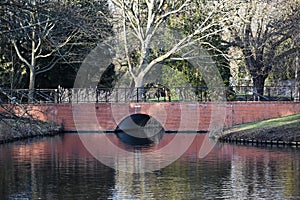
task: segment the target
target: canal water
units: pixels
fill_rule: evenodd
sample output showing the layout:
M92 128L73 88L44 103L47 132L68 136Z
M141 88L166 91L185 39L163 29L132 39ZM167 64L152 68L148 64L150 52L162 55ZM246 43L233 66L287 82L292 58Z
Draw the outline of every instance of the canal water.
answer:
M120 162L116 162L112 169L93 157L78 134L66 134L49 138L34 139L26 141L0 145L0 199L62 199L66 200L71 199L146 199L157 199L161 200L178 199L290 199L300 199L300 149L290 147L260 146L226 144L216 143L204 158L199 157L199 151L207 135L201 134L195 135L194 141L186 151L178 159L174 155L174 162L166 166L162 165L153 171L138 173L132 173L133 167L137 164L135 159L124 162L119 158ZM132 152L137 155L156 150L158 145L150 145L143 147L133 147L126 145L122 145L116 135L110 134L105 136L109 138L111 144L118 145L125 151ZM179 145L175 145L173 151L160 152L160 155L151 160L153 165L160 165L167 158L172 157L172 152L178 152ZM165 134L160 142L166 145L174 140L174 134ZM98 150L98 154L108 160L115 160L110 157L117 155ZM101 145L102 135L96 140L97 134L84 134L86 138L91 137ZM184 137L190 137L190 134L180 134Z

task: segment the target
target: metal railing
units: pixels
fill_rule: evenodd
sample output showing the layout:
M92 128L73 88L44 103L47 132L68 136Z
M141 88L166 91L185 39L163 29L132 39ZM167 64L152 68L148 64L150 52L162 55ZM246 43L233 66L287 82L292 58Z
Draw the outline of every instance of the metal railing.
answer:
M232 91L236 92L235 93L235 97L234 100L237 101L292 101L294 100L295 88L294 86L284 86L286 87L278 86L268 86L264 87L264 93L265 94L261 95L254 91L254 90L253 86L232 86Z
M294 94L294 87L264 87L264 95L259 95L254 91L252 86L232 86L230 87L214 87L210 88L206 87L171 87L167 88L163 87L155 88L107 88L72 88L66 89L62 88L58 89L36 89L32 99L29 99L29 89L6 89L0 88L0 103L17 103L21 104L26 103L39 103L37 104L46 103L79 103L88 102L92 103L103 102L155 102L174 101L193 102L197 101L201 102L212 101L221 101L225 100L230 101L292 101Z

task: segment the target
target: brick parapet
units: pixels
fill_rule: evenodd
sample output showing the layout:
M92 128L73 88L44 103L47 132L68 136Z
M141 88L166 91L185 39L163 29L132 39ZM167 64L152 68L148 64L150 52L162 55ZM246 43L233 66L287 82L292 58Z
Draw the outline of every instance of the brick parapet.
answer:
M294 102L227 102L223 103L207 102L174 102L150 103L121 103L73 104L55 104L33 105L21 105L27 108L29 114L35 118L44 121L52 121L57 123L63 125L65 131L75 131L79 130L90 131L102 131L107 130L111 131L115 129L118 124L127 117L133 114L145 114L153 117L162 124L165 130L172 131L178 130L183 131L187 130L192 131L206 131L215 128L215 126L222 126L229 127L238 124L246 123L260 120L285 116L293 114L300 113L300 103ZM26 116L18 106L13 106L15 112L22 116ZM4 105L7 107L12 107L12 105Z

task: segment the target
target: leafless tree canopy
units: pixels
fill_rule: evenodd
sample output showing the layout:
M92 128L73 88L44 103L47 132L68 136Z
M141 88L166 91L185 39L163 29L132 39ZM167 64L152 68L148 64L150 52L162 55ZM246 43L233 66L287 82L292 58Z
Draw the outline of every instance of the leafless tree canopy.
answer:
M237 1L228 1L228 6L237 6L233 14L235 17L231 25L228 29L230 34L230 45L239 47L242 51L246 66L251 76L257 93L262 95L265 81L276 64L288 56L295 53L299 49L299 45L294 45L295 38L299 38L300 11L299 9L300 5L299 1L295 0L284 1L280 0L272 1L261 1L257 0L247 1L235 0Z
M131 75L134 81L136 87L142 87L144 84L144 78L146 75L155 65L168 59L174 59L181 60L194 56L192 52L189 54L185 54L185 58L179 58L175 56L180 52L184 52L189 46L196 45L200 46L204 44L215 48L214 45L207 40L211 36L221 33L223 29L223 24L231 17L224 12L222 18L218 17L223 9L223 3L216 1L212 2L206 1L189 1L161 0L157 1L153 0L111 0L114 4L116 13L114 16L119 19L118 27L124 34L124 41L126 61ZM193 17L193 13L197 13L202 16L197 18L197 22L189 27L189 31L179 31L186 34L177 38L175 33L167 33L168 30L164 27L172 27L176 32L176 28L172 25L177 24L178 28L183 18L189 18ZM165 44L161 52L155 56L151 56L154 50L150 46L157 42L157 38L161 38L163 32L168 35L164 42L168 44L168 40L172 40L173 44L171 45ZM127 40L133 40L128 36L128 32L132 32L131 37L136 37L137 45L138 58L134 57L136 60L134 61L128 47L133 44Z
M196 52L191 50L191 46L199 46L211 49L220 54L229 58L223 50L228 47L233 46L239 49L242 53L242 58L251 77L257 93L262 95L266 78L282 63L298 66L299 44L300 4L299 0L219 0L215 1L201 0L112 0L108 1L102 0L68 0L63 1L57 0L8 0L0 2L0 18L1 56L9 47L12 52L13 57L21 70L25 67L30 74L29 88L33 90L35 86L35 76L55 68L60 63L66 63L71 65L75 63L81 63L83 59L98 42L109 36L120 33L122 37L118 42L122 42L122 53L120 60L122 66L126 66L135 86L142 87L145 83L145 77L155 66L166 61L174 60L179 61L192 59L198 56ZM2 56L0 60L7 59Z
M26 0L22 1L16 0L14 1L6 1L1 4L1 26L0 32L2 39L6 39L13 47L18 59L26 66L30 73L29 89L32 90L35 88L35 80L36 76L52 69L60 62L71 63L76 61L81 62L88 51L81 51L90 46L94 46L97 42L111 34L111 27L108 21L109 13L105 13L108 9L104 10L105 6L108 7L107 2L103 1L76 1L36 0Z

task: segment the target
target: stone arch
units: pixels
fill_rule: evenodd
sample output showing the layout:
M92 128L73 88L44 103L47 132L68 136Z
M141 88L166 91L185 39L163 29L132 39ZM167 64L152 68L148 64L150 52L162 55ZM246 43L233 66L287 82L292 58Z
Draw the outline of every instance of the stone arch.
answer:
M147 114L143 114L139 113L137 114L132 114L126 117L118 124L116 130L115 128L115 132L117 136L122 142L133 145L141 145L154 143L158 143L162 137L165 131L163 126L162 126L160 122L153 117Z

